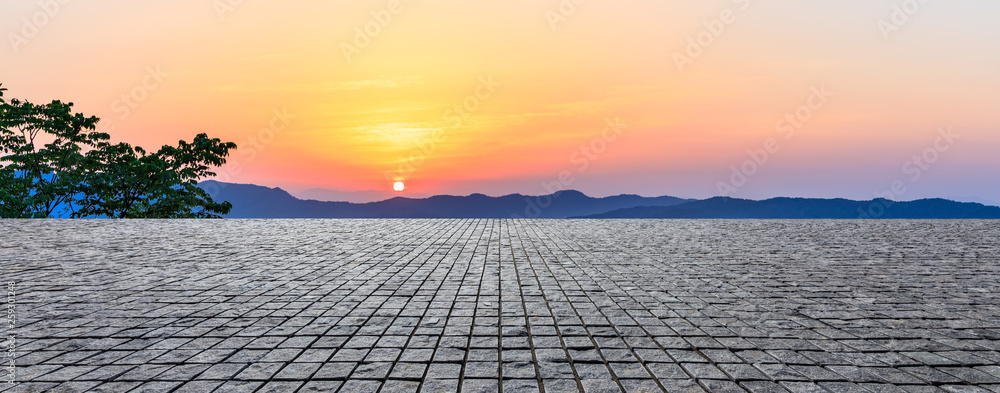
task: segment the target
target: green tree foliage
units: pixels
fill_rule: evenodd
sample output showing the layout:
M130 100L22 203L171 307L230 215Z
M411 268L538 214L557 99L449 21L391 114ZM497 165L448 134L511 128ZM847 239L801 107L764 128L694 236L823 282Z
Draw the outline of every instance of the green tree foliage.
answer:
M228 213L232 207L228 202L216 202L202 189L197 186L197 180L215 175L211 168L223 165L229 153L237 145L200 134L190 143L181 140L177 146L164 146L153 154L125 143L110 143L110 135L96 131L97 118L72 113L72 104L56 101L42 106L12 98L8 103L3 97L5 89L0 88L0 206L0 217L12 218L49 217L57 213L69 217L152 218L216 218Z
M104 170L90 173L82 189L84 197L79 201L81 207L77 214L83 216L100 216L130 218L209 218L228 213L232 206L227 202L217 203L202 189L196 186L198 179L214 175L210 167L222 165L229 150L236 148L234 143L223 143L218 139L211 139L205 134L198 134L191 144L181 140L177 146L164 146L156 153L148 153L141 148L131 146L125 143L112 144L104 142L98 144L98 149L88 154L88 158L101 164Z

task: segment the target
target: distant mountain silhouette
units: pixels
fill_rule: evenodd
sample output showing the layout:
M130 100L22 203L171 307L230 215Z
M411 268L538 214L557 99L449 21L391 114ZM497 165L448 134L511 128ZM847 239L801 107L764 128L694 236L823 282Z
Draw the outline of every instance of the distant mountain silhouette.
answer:
M1000 203L994 201L979 197L973 196L956 196L954 197L946 197L945 199L953 201L962 202L979 203L988 206L996 206L1000 207Z
M668 196L649 198L629 194L595 199L577 191L569 190L543 196L528 196L517 194L495 197L478 194L466 196L436 196L419 199L398 197L376 202L363 203L333 202L300 199L279 188L271 188L255 185L226 183L205 180L198 185L207 190L215 200L229 201L235 206L227 218L507 218L516 217L539 218L668 218L713 219L846 219L869 218L904 219L965 219L969 218L1000 219L1000 207L938 199L926 199L908 202L895 202L883 199L860 201L841 199L776 198L760 201L722 197L699 200L683 199Z
M621 209L599 214L587 215L580 218L636 218L743 219L846 219L869 218L904 219L969 219L973 218L992 219L1000 218L1000 207L988 206L976 203L964 203L941 199L926 199L908 202L894 202L883 199L877 199L870 201L856 201L844 199L777 198L760 201L720 197L696 201L673 206L639 207Z
M402 195L389 191L368 190L364 191L341 191L319 188L315 188L291 194L295 197L304 200L311 200L337 202L366 203L386 200ZM425 198L430 196L423 194L404 194L409 198Z
M230 201L234 206L227 218L508 218L515 217L538 218L562 218L595 214L625 208L641 206L668 206L692 201L668 196L649 198L633 195L623 195L600 198L589 197L577 191L563 191L547 196L527 196L516 194L499 197L492 197L480 194L465 196L436 196L420 199L398 197L382 201L368 203L326 202L299 199L279 188L271 188L255 185L225 183L209 180L198 184L217 200Z

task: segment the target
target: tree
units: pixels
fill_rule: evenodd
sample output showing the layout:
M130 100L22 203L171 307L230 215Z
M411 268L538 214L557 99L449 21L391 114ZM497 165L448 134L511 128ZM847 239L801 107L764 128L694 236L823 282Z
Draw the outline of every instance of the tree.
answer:
M232 206L227 202L216 202L203 190L197 187L197 180L215 175L210 169L225 163L230 150L237 148L235 144L199 134L191 144L181 140L177 146L165 146L151 155L143 149L124 143L111 144L109 134L94 131L99 119L72 113L73 104L57 101L44 105L13 99L8 102L3 99L4 89L0 88L0 155L0 186L0 218L49 217L58 212L71 217L150 218L215 218L228 213Z
M98 149L89 153L88 158L95 162L106 163L101 171L88 172L81 192L85 195L80 202L81 207L75 216L101 216L125 218L216 218L229 212L233 206L229 202L216 203L206 191L196 186L198 179L216 175L210 171L211 167L223 165L229 150L237 148L234 143L224 143L218 139L211 139L205 134L198 134L191 144L181 140L177 147L165 146L151 155L141 148L122 143L117 144L101 143Z
M49 217L60 207L72 204L76 188L81 179L84 147L93 147L98 140L107 139L107 134L92 132L98 120L94 117L87 118L80 114L72 114L72 105L56 101L43 105L36 105L29 102L14 99L9 102L0 103L0 152L11 154L0 158L0 162L10 162L4 168L9 181L5 182L4 217ZM50 142L42 144L42 139Z

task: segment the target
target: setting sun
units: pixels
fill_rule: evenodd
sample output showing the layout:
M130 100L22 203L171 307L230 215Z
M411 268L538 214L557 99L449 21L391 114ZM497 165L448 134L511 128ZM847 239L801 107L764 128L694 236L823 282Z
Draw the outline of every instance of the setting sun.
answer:
M404 190L405 188L404 182L398 181L394 183L393 188L396 192L400 192Z

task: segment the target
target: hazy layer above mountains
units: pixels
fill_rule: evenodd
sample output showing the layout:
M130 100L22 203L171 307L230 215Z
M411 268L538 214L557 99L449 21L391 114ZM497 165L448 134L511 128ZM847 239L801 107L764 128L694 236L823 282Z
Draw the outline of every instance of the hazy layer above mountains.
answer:
M291 193L294 197L304 200L312 200L328 202L339 202L362 203L378 202L400 196L399 194L389 191L368 190L364 191L341 191L317 188ZM405 196L411 198L426 198L430 196L426 194L406 194Z
M685 199L667 196L649 198L635 195L621 195L595 199L573 190L562 191L550 195L528 196L517 194L495 197L478 194L463 196L440 195L423 198L396 197L373 202L357 203L338 201L303 200L279 188L206 181L199 185L210 193L215 200L229 201L235 206L227 218L572 218L693 218L817 219L899 218L916 219L948 219L957 218L1000 219L1000 207L941 199L928 199L906 202L895 202L883 199L860 201L838 199L776 198L760 201L720 197L703 200ZM362 201L380 197L378 192L346 193L339 194L328 190L309 190L298 195L315 198L336 198L340 195Z

